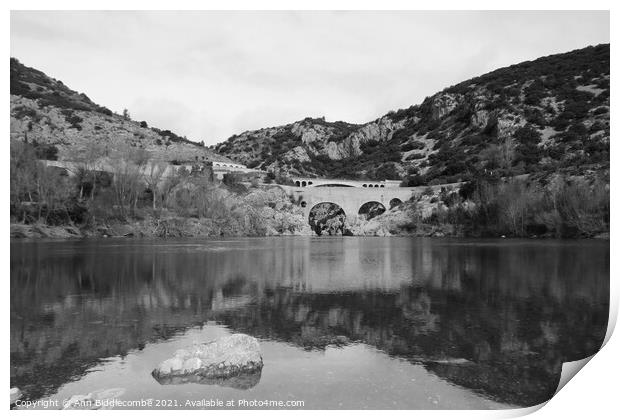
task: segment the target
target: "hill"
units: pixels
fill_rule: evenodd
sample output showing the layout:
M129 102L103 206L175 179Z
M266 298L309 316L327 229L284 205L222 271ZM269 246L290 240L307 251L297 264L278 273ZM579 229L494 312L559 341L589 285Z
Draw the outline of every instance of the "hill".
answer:
M285 174L341 178L404 179L407 185L436 184L472 179L478 173L518 174L565 173L572 175L609 169L609 112L610 76L609 43L541 58L500 69L450 87L409 108L390 112L374 121L360 125L309 118L287 125L245 132L232 137L213 148L216 152L252 167Z
M149 127L147 122L132 121L129 117L116 114L104 107L94 103L83 93L75 92L61 82L50 77L38 70L25 66L14 58L10 59L10 93L11 141L25 141L36 145L38 157L53 160L70 160L72 153L91 142L103 146L104 154L109 155L128 146L146 150L153 159L170 162L218 161L231 162L231 160L215 153L201 144L192 142L170 131Z

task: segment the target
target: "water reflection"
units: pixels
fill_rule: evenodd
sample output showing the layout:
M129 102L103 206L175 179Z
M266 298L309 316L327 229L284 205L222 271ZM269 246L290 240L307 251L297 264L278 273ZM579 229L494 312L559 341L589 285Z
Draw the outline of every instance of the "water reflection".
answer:
M185 330L211 320L265 340L289 343L309 351L360 343L372 346L396 359L419 365L436 376L495 401L522 406L534 405L551 397L557 385L562 362L590 356L600 348L606 330L609 295L609 242L477 241L473 242L403 238L273 238L220 241L194 240L158 241L12 242L11 247L11 386L18 386L32 399L50 395L65 383L76 380L110 356L123 356L150 343L171 339Z
M194 375L180 377L182 376L154 377L161 385L177 385L189 383L196 383L208 385L217 385L237 389L246 390L254 387L260 382L261 376L261 370L249 373L243 373L229 378L217 377L206 377Z

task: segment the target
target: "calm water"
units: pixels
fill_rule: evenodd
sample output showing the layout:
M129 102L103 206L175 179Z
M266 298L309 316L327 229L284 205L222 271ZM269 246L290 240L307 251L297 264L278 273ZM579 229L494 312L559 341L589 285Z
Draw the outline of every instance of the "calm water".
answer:
M609 241L470 241L405 238L311 238L305 237L215 240L120 240L11 242L11 386L20 386L28 399L60 399L105 388L126 388L122 399L158 398L179 400L211 398L234 399L304 400L306 408L443 408L476 409L532 406L548 399L556 389L563 362L587 357L600 349L607 325L609 293ZM265 366L257 384L248 390L205 384L161 385L150 376L153 368L179 348L210 340L234 332L242 332L260 338Z

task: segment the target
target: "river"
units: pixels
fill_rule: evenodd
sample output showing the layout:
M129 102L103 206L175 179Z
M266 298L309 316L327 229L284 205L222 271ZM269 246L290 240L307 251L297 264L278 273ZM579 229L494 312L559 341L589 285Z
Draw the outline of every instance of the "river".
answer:
M59 400L105 388L124 388L123 400L156 399L170 401L171 408L187 408L187 400L264 400L303 401L305 409L495 409L532 406L551 398L557 386L563 362L589 357L600 348L606 331L609 303L609 241L478 240L354 237L282 237L274 238L141 240L125 239L11 241L10 271L11 387L18 386L29 400ZM212 340L237 331L259 338L265 367L250 389L204 384L161 385L151 375L151 371L180 348Z

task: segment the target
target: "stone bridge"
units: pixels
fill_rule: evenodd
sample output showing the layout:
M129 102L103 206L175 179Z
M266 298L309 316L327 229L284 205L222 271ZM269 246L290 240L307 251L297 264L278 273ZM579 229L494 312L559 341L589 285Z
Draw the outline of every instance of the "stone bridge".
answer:
M281 186L290 197L304 208L304 216L308 219L312 208L318 204L323 203L332 203L341 207L345 213L347 219L352 220L359 214L361 208L364 204L376 202L381 204L388 210L397 205L410 199L415 191L421 189L416 187L410 188L391 187L367 188L353 188L344 186L340 186L315 188L309 188L286 186Z

